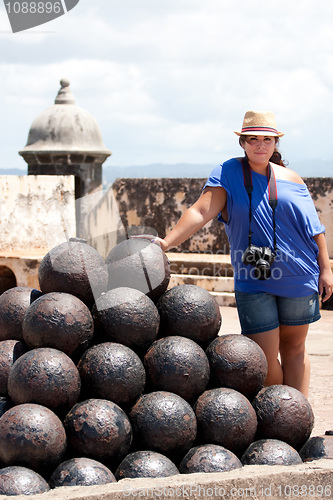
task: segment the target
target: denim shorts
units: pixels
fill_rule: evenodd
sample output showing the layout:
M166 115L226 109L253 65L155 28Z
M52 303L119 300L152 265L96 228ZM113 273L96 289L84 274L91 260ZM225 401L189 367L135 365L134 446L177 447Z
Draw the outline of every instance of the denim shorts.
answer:
M257 294L235 291L235 295L239 318L242 330L242 334L254 334L275 329L281 325L288 325L292 326L308 324L316 321L320 319L319 302L318 293L316 292L308 296L292 298L276 296L268 293L259 293Z

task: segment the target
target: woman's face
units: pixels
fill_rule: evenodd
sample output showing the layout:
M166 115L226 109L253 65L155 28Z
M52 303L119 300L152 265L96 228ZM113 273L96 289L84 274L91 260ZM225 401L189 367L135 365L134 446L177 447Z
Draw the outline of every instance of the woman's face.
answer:
M264 166L266 167L274 151L276 143L275 137L267 136L247 136L246 140L242 144L243 149L244 149L248 158L249 162L259 166Z

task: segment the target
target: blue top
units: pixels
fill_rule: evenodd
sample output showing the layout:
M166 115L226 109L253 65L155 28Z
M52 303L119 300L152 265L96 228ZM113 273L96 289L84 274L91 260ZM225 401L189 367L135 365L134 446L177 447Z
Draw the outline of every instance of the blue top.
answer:
M324 232L325 228L320 222L317 212L306 185L286 180L276 179L278 204L275 211L277 252L275 260L271 266L272 275L268 280L259 280L254 277L254 265L243 265L242 256L249 243L249 198L244 185L242 165L238 159L234 158L213 169L204 187L223 187L227 193L227 208L229 221L225 221L219 213L219 220L224 223L230 246L231 260L234 269L235 285L235 290L250 293L265 292L286 297L299 297L309 295L318 290L319 267L317 262L318 248L313 236ZM252 214L251 225L253 245L273 248L273 213L268 200L268 183L267 176L252 171L253 190L252 195Z

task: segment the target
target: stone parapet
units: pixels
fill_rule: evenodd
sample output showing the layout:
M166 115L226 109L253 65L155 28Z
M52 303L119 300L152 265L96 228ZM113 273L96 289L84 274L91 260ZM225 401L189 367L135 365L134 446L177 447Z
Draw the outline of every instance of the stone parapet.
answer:
M126 229L136 226L142 226L153 229L161 238L172 229L186 209L194 203L199 197L206 180L197 178L193 179L183 178L140 179L123 178L116 180L112 186L117 203L122 223ZM230 252L228 240L223 225L216 218L207 224L193 236L176 249L180 252L199 253L226 254ZM314 178L304 178L314 202L320 218L326 229L326 234L329 256L333 259L333 219L332 215L333 197L333 177Z

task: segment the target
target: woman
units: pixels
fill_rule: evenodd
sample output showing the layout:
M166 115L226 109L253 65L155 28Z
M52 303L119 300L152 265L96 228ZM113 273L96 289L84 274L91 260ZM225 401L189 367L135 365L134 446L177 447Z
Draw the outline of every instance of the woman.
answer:
M310 371L309 360L305 346L309 324L320 319L318 292L323 296L323 302L332 295L333 280L324 233L325 229L320 222L306 185L298 174L283 165L274 163L279 155L277 148L279 138L285 135L277 130L274 114L248 111L245 115L241 132L235 132L239 137L239 142L245 153L244 159L233 158L213 170L199 199L182 216L175 227L164 239L158 238L158 242L165 251L182 243L217 215L224 224L230 245L231 260L234 268L236 304L243 334L257 342L266 354L268 365L266 385L285 384L296 388L308 397ZM269 192L273 199L269 202Z

